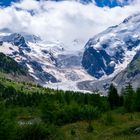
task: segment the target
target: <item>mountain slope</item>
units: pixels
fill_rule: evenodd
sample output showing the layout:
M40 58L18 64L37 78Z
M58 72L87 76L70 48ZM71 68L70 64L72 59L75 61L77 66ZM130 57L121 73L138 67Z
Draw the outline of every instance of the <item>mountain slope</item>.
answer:
M36 83L34 79L29 75L27 67L25 67L22 65L18 63L12 58L0 52L0 77L6 78L8 79L17 81L22 82L27 82Z
M113 83L117 85L118 89L122 90L120 89L126 85L126 84L131 83L135 89L136 88L139 86L140 86L140 51L138 51L131 62L127 67L125 70L118 74L112 79Z
M99 79L99 78L106 77L112 74L116 74L127 67L127 66L131 61L136 53L137 49L139 49L140 39L140 13L138 13L134 15L129 17L123 21L124 22L119 25L115 26L109 28L103 32L97 35L89 40L85 47L85 51L83 56L82 63L83 67L86 69L89 74Z
M134 89L135 89L140 86L140 51L137 51L136 55L134 56L132 60L124 70L123 70L113 77L107 78L103 80L89 81L87 81L79 82L77 86L79 87L79 89L83 90L98 91L96 90L100 91L106 95L109 87L112 82L117 88L119 93L121 93L122 88L123 88L129 83L131 83Z
M15 76L16 74L19 75L17 74L22 75L27 75L28 71L26 68L18 64L16 61L2 53L0 53L0 71L2 72L9 73L13 73Z
M124 86L130 82L131 84L132 82L133 87L136 88L140 85L140 52L140 19L140 13L131 16L126 19L120 24L116 26L108 28L108 29L101 33L97 35L93 38L89 40L85 47L85 50L82 61L83 66L87 71L88 73L97 78L97 80L91 80L79 82L77 85L79 89L84 90L89 90L91 91L98 90L106 94L110 84L113 83L117 87L119 92L121 92L121 90Z
M12 33L6 29L1 31L0 36L0 40L1 44L0 51L9 56L19 63L20 64L27 68L29 73L36 81L38 83L52 87L52 83L58 83L62 86L62 83L66 84L68 88L66 89L71 89L71 86L68 85L73 82L72 87L76 88L75 84L77 81L93 79L90 75L88 75L84 69L81 66L82 54L83 56L82 50L74 53L66 50L64 49L65 47L62 43L58 42L45 42L45 43L38 37L30 34L24 33ZM53 86L56 87L56 84ZM65 86L62 87L65 88Z

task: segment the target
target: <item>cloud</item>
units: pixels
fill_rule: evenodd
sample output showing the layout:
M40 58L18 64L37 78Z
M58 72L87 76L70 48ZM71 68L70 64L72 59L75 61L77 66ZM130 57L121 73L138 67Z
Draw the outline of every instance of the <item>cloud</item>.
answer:
M83 5L83 4L73 1L60 1L62 2L44 1L40 2L33 0L23 0L21 3L16 3L9 7L0 9L0 29L4 28L8 28L15 32L25 32L37 35L47 42L48 41L59 41L65 44L67 48L72 48L72 41L76 39L80 40L81 43L77 49L83 48L88 39L110 26L118 24L123 21L123 19L134 13L139 11L140 2L136 1L131 4L131 5L123 7L107 8L109 7L102 8L98 7L94 4Z
M26 10L39 10L40 6L39 8L39 2L34 0L24 0L20 3L16 3L16 5L15 3L16 7Z

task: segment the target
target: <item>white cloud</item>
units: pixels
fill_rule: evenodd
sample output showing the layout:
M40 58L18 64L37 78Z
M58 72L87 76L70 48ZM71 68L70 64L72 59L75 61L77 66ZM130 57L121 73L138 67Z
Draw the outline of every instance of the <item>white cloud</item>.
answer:
M39 10L40 6L39 8L39 2L32 0L23 0L22 2L18 4L17 2L16 7L21 8L25 10Z
M95 4L84 5L77 2L66 1L58 2L54 2L50 1L44 2L43 1L40 3L36 1L32 0L24 0L19 4L14 4L10 7L0 9L0 29L3 28L9 28L14 32L26 32L41 36L44 40L49 41L54 41L58 40L62 42L67 46L72 47L71 42L76 39L80 39L82 44L81 44L80 48L84 46L84 45L88 40L89 38L110 26L118 24L125 18L130 15L138 11L139 11L140 2L136 1L132 4L128 6L123 7L107 8L100 8L94 5ZM35 14L30 14L31 10Z

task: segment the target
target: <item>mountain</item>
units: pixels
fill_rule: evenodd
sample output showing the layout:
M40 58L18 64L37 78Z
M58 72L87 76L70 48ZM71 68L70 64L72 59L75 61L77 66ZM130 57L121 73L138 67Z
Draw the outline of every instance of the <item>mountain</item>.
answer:
M57 83L53 85L56 87L60 83L65 89L67 85L69 90L71 88L76 88L76 84L78 81L85 80L90 80L94 78L87 74L85 70L81 67L81 62L83 54L82 50L74 53L68 51L63 48L65 48L64 44L63 44L59 42L45 42L40 38L36 36L30 34L24 33L13 33L7 29L2 29L0 35L0 52L1 52L12 58L16 61L21 65L27 68L28 70L29 75L33 77L36 81L38 83L52 87L53 83ZM64 83L64 87L62 83ZM72 85L69 84L71 83Z
M82 60L82 64L86 71L91 75L97 78L99 80L95 80L83 81L78 83L78 87L82 90L88 90L92 91L95 90L99 90L105 93L106 93L108 89L110 84L113 83L118 89L120 93L122 88L123 87L130 82L133 86L135 88L139 86L140 80L139 82L140 74L140 50L139 52L140 46L140 13L137 13L125 19L121 24L111 27L90 39L85 46L85 49Z
M78 51L74 51L66 50L67 47L62 43L58 41L54 42L45 41L41 38L37 36L27 33L22 32L16 33L11 32L9 29L4 29L0 31L0 52L13 59L21 66L25 67L27 69L28 73L36 82L41 84L41 85L53 88L59 88L69 90L88 90L92 91L95 90L106 91L108 88L110 83L113 82L117 85L122 77L122 73L126 72L125 76L124 81L128 81L134 74L139 73L138 71L130 73L131 77L127 75L128 67L132 67L131 64L135 58L136 61L140 57L136 57L139 49L140 49L140 12L131 16L124 20L121 24L111 27L90 39L86 44L84 49ZM71 43L72 47L80 44L78 40ZM125 82L119 86L120 88L127 82Z
M138 13L125 19L121 24L111 27L99 34L89 40L86 45L82 60L82 65L86 70L89 74L97 78L98 79L105 77L107 77L112 74L116 74L126 68L127 66L131 61L136 53L137 49L139 49L140 41L140 27L139 29L140 23L140 13Z
M40 62L38 62L31 58L31 56L29 55L31 52L32 51L28 43L29 40L31 44L36 42L33 40L37 40L37 37L23 33L19 34L20 33L4 33L4 36L2 32L2 35L0 36L1 48L0 47L1 52L2 52L16 60L17 62L25 67L30 71L33 69L31 68L33 67L39 75L41 75L45 80L45 75L48 78L55 80L57 80L52 78L54 77L49 74L41 72L43 71L41 66ZM32 67L30 67L30 63L32 66ZM34 55L33 57L35 57ZM32 53L33 55L33 52Z

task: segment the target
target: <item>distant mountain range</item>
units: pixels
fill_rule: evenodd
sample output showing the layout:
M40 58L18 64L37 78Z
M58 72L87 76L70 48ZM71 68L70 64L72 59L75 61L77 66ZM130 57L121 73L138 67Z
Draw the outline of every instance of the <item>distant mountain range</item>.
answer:
M133 81L133 86L137 87L140 82L138 77L140 77L140 67L139 63L140 53L139 51L140 47L140 12L125 19L121 24L111 27L104 31L96 35L87 42L83 51L83 49L74 53L71 53L66 50L64 44L57 42L44 42L41 38L34 35L22 32L18 33L13 33L7 28L0 31L0 52L4 54L13 59L26 69L28 74L38 83L53 88L57 88L77 90L97 90L106 91L110 83L112 82L120 89L128 82Z

